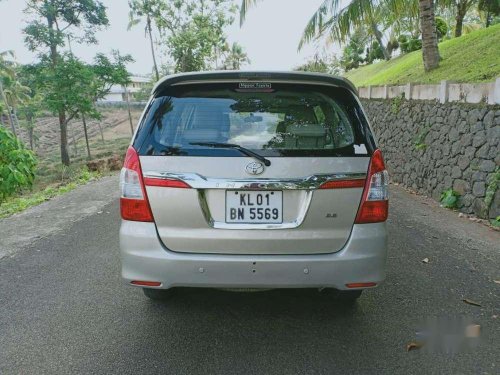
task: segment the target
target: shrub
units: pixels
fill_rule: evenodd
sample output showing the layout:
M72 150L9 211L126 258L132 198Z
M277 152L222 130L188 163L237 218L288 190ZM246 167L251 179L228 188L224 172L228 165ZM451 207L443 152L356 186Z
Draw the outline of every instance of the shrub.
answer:
M0 204L9 196L24 187L30 187L34 180L35 175L36 159L32 152L24 148L23 144L8 130L0 125Z
M459 193L450 188L442 192L440 202L443 207L454 209L452 208L457 208L458 204L458 198L461 197Z

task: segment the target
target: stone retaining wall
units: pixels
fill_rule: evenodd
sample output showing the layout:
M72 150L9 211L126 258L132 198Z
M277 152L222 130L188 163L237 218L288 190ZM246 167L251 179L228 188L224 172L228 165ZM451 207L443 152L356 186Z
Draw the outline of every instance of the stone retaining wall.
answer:
M371 100L361 99L384 155L392 181L439 200L442 192L451 188L460 194L459 207L462 212L475 214L484 218L494 218L500 215L500 190L494 186L499 185L500 171L500 106L493 106L450 103L442 104L432 101L405 100L401 97L388 100Z

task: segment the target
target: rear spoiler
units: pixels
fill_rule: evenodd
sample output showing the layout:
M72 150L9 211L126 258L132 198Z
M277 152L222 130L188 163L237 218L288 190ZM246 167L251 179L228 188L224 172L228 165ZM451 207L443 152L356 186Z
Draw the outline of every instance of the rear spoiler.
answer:
M287 72L256 72L234 71L210 71L208 72L196 72L175 74L166 76L158 81L152 90L152 95L156 96L157 93L170 86L184 84L216 83L233 82L253 82L257 81L266 82L287 82L301 84L310 84L334 86L346 89L358 98L358 93L356 87L348 80L344 78L322 73L302 72L297 72L293 71Z

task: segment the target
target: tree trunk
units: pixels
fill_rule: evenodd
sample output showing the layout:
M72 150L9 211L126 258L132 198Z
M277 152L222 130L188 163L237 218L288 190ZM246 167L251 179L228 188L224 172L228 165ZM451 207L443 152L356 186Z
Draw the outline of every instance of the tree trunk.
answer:
M88 136L86 119L84 114L82 114L82 120L84 129L84 133L85 137L88 159L91 160L91 154L89 145L89 141Z
M149 36L152 55L154 67L156 78L157 82L160 79L154 50L154 44L152 34L152 29L150 16L148 14L147 19L147 29Z
M466 6L466 4L459 3L457 6L456 22L455 31L455 37L459 37L462 35L463 27L463 22L467 11Z
M33 140L34 136L34 131L32 122L31 122L29 127L28 130L29 141L30 145L30 148L33 152L34 148L34 144Z
M131 131L132 135L134 134L133 122L132 119L130 106L130 102L129 93L126 87L124 86L125 95L126 99L128 114Z
M74 153L75 157L78 156L78 148L77 141L75 135L75 130L73 126L71 133L72 139L72 140L74 147ZM69 122L68 125L69 127Z
M382 38L382 34L378 29L376 23L372 21L371 23L371 27L374 35L378 42L383 54L385 60L390 60L391 56L388 51L383 42Z
M61 161L65 166L69 166L70 164L70 159L68 149L68 148L67 125L65 111L61 110L59 112L60 135L60 145Z
M433 0L419 0L420 24L422 35L422 52L424 67L425 71L429 71L438 67L440 58L438 47L438 42L435 22L434 7Z
M60 131L60 147L61 161L63 165L68 166L70 165L70 159L68 149L67 125L66 119L66 115L65 110L61 108L58 112ZM58 56L57 47L54 36L54 20L51 15L47 15L47 22L49 30L51 43L50 46L50 56L52 68L55 70L57 63Z
M11 126L12 131L17 137L16 129L14 123L14 121L11 110L6 97L3 87L3 82L1 78L0 81L0 94L4 103L5 103L8 114L9 121Z
M490 25L492 20L492 17L490 12L488 9L486 16L486 27L487 29Z
M103 144L105 143L104 139L103 130L101 125L99 121L97 121L98 127L100 132L101 138L101 140Z

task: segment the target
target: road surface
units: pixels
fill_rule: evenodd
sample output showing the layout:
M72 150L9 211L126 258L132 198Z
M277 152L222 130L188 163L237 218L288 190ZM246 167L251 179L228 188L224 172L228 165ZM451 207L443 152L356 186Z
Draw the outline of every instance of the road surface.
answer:
M113 190L117 180L113 177L90 185L12 218L0 220L0 238L4 248L4 256L0 261L0 374L372 374L500 374L500 284L493 282L500 279L500 233L439 207L428 198L414 196L393 185L389 223L390 239L387 281L379 288L365 292L354 308L348 308L313 291L298 290L240 293L211 290L189 290L167 304L155 303L146 299L140 290L124 286L120 279L118 236L119 224L118 201ZM449 317L461 315L480 325L482 333L478 347L455 354L429 353L423 349L406 352L406 345L415 340L420 320L439 315ZM479 302L480 307L464 303L463 299ZM65 211L63 219L57 213L61 208Z

